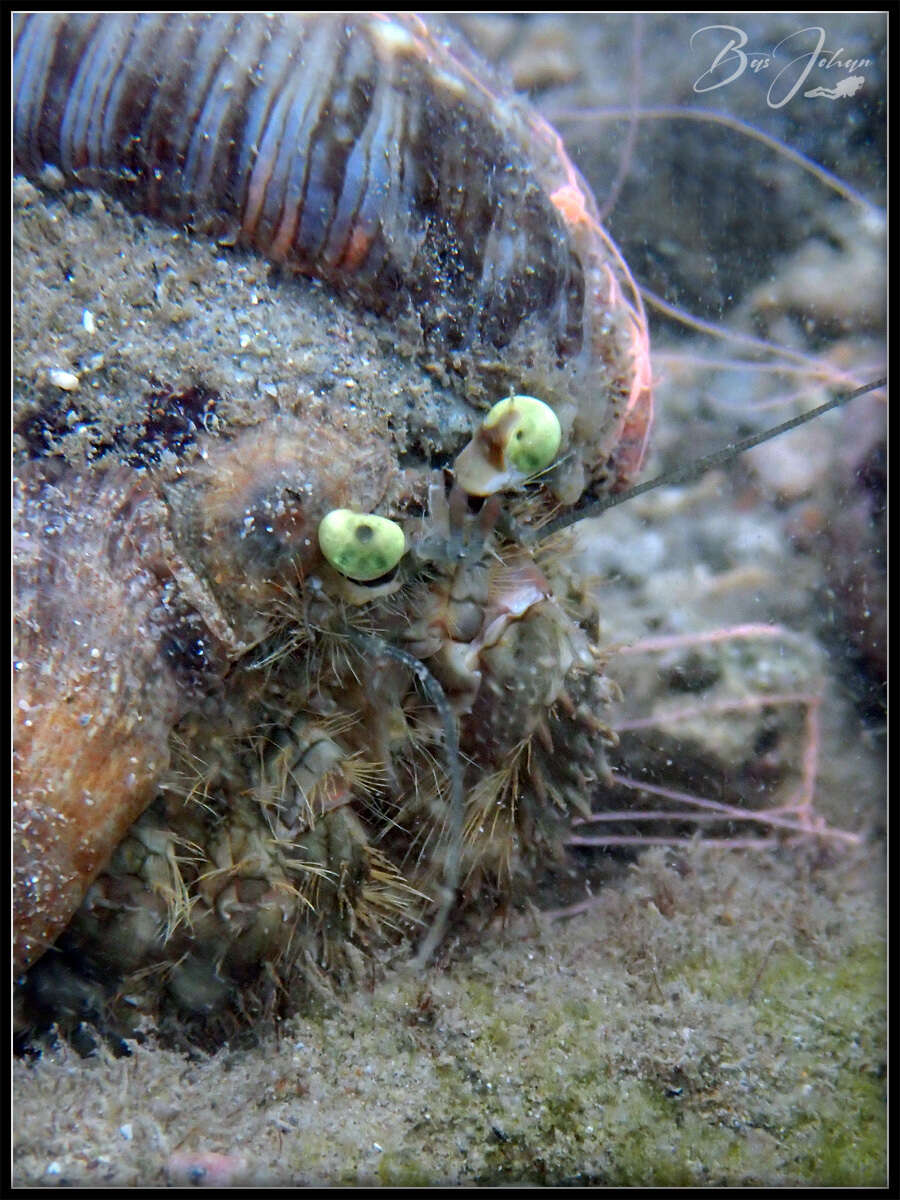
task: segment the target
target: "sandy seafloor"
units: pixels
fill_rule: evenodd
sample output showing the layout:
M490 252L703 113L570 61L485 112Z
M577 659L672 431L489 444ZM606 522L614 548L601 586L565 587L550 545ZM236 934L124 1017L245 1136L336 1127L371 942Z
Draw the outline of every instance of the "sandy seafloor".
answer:
M85 1061L63 1043L14 1064L14 1181L17 1186L290 1185L878 1185L886 1179L885 1055L884 714L877 652L861 651L847 631L846 580L866 573L877 603L882 547L870 524L847 534L836 515L853 507L837 483L858 437L857 463L878 437L884 406L861 406L798 432L734 471L656 494L605 518L584 540L584 572L597 592L609 667L624 696L610 723L623 729L618 770L690 791L687 766L698 765L693 792L714 796L730 772L778 780L773 804L785 803L799 784L810 742L802 699L762 727L748 698L763 692L819 697L815 808L831 828L859 833L856 846L827 837L800 847L724 853L701 844L650 848L632 862L583 857L524 908L449 946L444 962L418 977L400 962L357 992L326 1000L281 1027L207 1059L145 1044L118 1060L103 1050ZM692 90L703 55L689 39L714 17L547 17L467 17L469 33L557 123L603 204L628 142L628 123L572 116L595 107L682 106L732 113L830 167L873 204L843 200L792 163L730 129L649 118L637 128L608 224L640 281L706 320L769 339L864 379L883 361L883 330L884 20L876 15L729 18L759 51L800 28L823 26L829 48L869 62L860 94L836 102L799 95L779 109L765 103L774 70L766 66L702 97ZM801 377L696 365L696 358L733 358L734 346L682 333L650 313L659 416L648 475L794 411L789 405L758 411L770 397L825 397ZM765 622L777 624L779 635L660 654L615 655L611 648L652 636L696 634ZM660 766L660 745L684 756L667 777ZM541 915L592 898L570 918ZM847 73L833 68L814 78L822 87Z

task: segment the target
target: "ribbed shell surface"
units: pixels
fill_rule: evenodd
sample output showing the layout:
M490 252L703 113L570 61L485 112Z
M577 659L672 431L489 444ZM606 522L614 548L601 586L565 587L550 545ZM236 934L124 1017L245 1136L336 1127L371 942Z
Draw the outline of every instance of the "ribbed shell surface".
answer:
M585 272L559 213L550 201L523 104L490 91L414 18L359 14L34 14L18 16L14 29L14 148L16 169L33 176L53 164L67 180L102 187L141 211L257 250L329 282L383 312L410 303L422 313L426 336L447 349L479 339L503 347L526 317L545 320L564 359L584 344Z

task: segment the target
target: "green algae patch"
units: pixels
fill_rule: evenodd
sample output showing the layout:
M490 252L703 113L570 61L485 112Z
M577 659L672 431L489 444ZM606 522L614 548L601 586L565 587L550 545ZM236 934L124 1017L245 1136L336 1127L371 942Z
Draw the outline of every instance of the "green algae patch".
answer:
M879 940L847 947L836 960L771 946L750 957L744 955L713 959L705 953L679 967L669 978L693 989L698 1004L744 1006L750 1037L746 1045L743 1078L748 1093L764 1090L765 1102L750 1100L735 1112L735 1126L744 1123L772 1132L779 1146L770 1163L790 1179L825 1186L876 1186L886 1179L886 1108L885 1065L886 989L884 944ZM718 1083L708 1061L694 1066L695 1080L708 1073L703 1086L695 1089L694 1102L700 1110ZM757 1078L753 1083L745 1065L752 1055Z
M536 931L533 920L459 955L448 968L389 970L381 981L283 1025L279 1038L250 1051L187 1063L172 1051L136 1047L132 1059L86 1063L77 1072L61 1057L16 1067L17 1106L29 1117L20 1121L19 1176L39 1181L52 1161L70 1183L98 1177L78 1159L89 1132L94 1162L111 1162L105 1178L146 1185L166 1178L159 1146L187 1144L186 1150L244 1154L249 1182L258 1186L854 1186L884 1183L886 1152L884 1078L885 1006L883 913L867 878L848 870L810 879L791 860L724 858L691 853L674 862L664 853L646 855L578 919ZM60 1117L52 1133L40 1121L52 1089ZM119 1128L131 1124L133 1140L123 1144Z
M379 1186L399 1188L433 1187L436 1182L426 1165L417 1154L385 1153L380 1157L377 1169L377 1178Z

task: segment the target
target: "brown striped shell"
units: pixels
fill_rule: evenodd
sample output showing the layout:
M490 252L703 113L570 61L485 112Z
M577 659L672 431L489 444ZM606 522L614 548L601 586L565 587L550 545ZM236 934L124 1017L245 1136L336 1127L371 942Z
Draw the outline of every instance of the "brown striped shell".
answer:
M166 963L172 993L197 1012L224 978L226 993L252 964L294 958L308 924L326 961L337 941L374 940L378 930L424 913L442 872L429 864L447 817L439 724L398 662L360 664L346 646L344 628L402 634L428 604L456 604L459 581L487 571L481 623L470 639L441 638L443 658L470 657L459 700L470 812L487 830L472 829L469 880L484 870L494 881L569 801L566 783L549 788L519 762L533 738L578 740L550 711L575 667L586 668L586 637L552 601L553 586L536 563L486 530L474 539L461 569L449 544L419 560L401 593L359 605L323 567L313 533L324 512L343 506L398 517L425 510L437 463L449 463L475 431L482 408L508 390L539 391L563 423L562 457L521 513L526 522L591 490L622 486L638 467L650 417L646 333L620 259L596 222L592 201L553 133L525 104L483 81L479 68L412 17L226 14L33 14L15 19L15 163L31 178L102 189L144 215L224 241L252 276L258 259L237 257L241 247L323 282L347 302L376 312L377 387L326 392L314 378L265 389L215 386L214 350L192 339L190 320L173 324L166 368L130 409L112 395L108 363L66 409L58 405L59 376L21 349L17 474L16 963L27 967L52 943L90 887L87 903L69 937L137 970ZM503 695L536 644L545 678L498 722L482 676ZM324 306L322 336L340 341L340 306L325 292L292 290L286 305ZM296 793L299 763L327 738L337 749ZM50 199L61 229L98 217ZM116 844L163 784L165 788L98 879ZM137 238L130 220L107 208L98 219ZM159 263L177 250L151 227ZM261 290L252 282L236 306L249 311ZM408 339L413 350L397 364L392 341ZM452 695L453 673L435 662L435 674ZM177 254L216 256L192 240ZM282 779L276 801L261 799L273 777ZM520 607L497 619L498 596ZM571 757L590 773L594 750ZM287 368L303 356L278 346ZM272 746L292 748L274 768Z
M69 182L104 188L142 212L260 253L323 280L381 313L416 312L427 351L455 365L491 358L492 386L523 388L528 372L557 369L559 377L546 399L559 409L568 434L569 468L556 487L570 503L592 481L619 487L636 472L651 415L645 326L627 303L630 282L616 251L597 223L593 200L552 131L526 104L487 85L416 18L361 15L168 14L34 14L17 18L15 28L14 154L16 169L37 178L49 163Z

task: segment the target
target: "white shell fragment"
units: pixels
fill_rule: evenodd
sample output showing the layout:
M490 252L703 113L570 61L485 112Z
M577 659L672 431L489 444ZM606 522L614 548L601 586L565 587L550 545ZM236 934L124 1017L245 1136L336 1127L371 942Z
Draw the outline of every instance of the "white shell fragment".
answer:
M50 383L62 390L67 391L74 391L78 389L80 382L78 375L70 371L57 368L53 368L48 371L48 378Z

